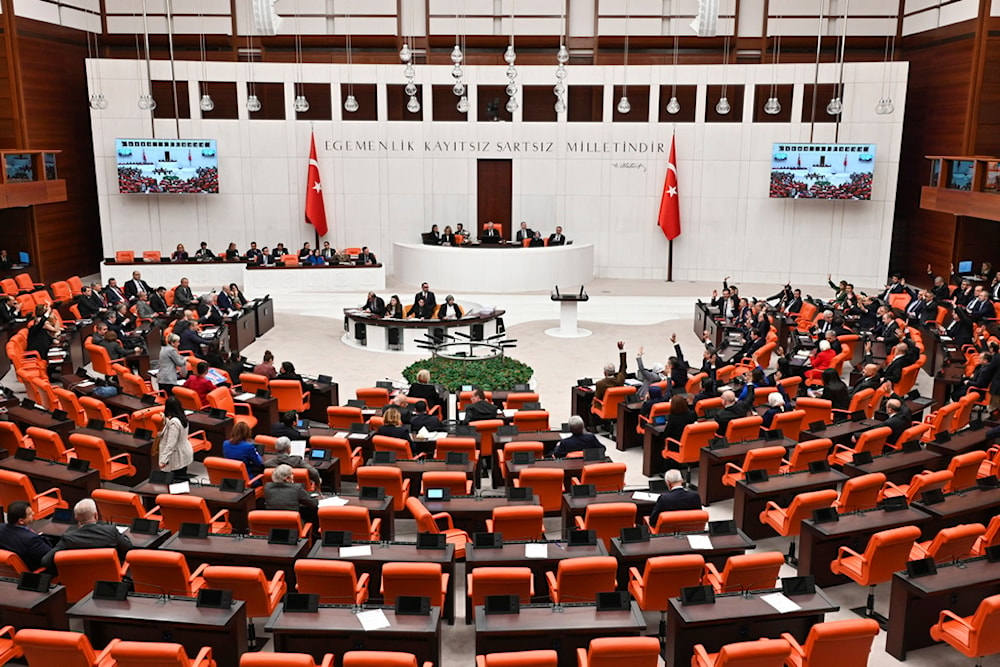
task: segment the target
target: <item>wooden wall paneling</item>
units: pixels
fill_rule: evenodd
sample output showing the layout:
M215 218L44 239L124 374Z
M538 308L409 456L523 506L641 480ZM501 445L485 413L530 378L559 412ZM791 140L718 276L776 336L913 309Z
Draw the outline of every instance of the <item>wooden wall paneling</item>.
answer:
M354 95L359 104L357 112L349 113L341 108L342 118L346 121L370 121L378 119L377 97L378 93L376 84L356 83L353 86ZM341 100L346 100L351 86L345 83L341 84Z
M985 54L986 62L982 80L979 103L979 110L974 147L972 153L978 155L1000 155L1000 115L997 111L1000 107L1000 35L991 31L986 47Z
M424 111L423 104L417 113L412 113L406 108L410 98L405 92L405 84L387 84L386 88L388 121L422 121ZM420 98L420 91L418 86L418 101Z
M523 122L557 122L557 115L555 108L556 98L553 91L553 87L548 85L530 85L523 88L523 103L522 118Z
M432 85L432 117L434 122L468 122L468 114L460 113L457 109L457 105L460 98L454 95L452 85Z
M475 112L478 122L489 122L495 120L499 121L512 122L513 118L511 113L505 109L509 98L506 93L506 85L477 85L478 109L470 109L470 113Z
M502 238L508 240L512 238L512 163L510 159L478 159L477 164L477 224L469 226L474 227L477 238L486 223L492 220L500 229Z
M296 112L296 120L315 121L329 121L333 119L330 83L304 83L298 84L298 88L306 98L309 104L309 109L305 112Z
M567 92L567 105L568 109L567 120L571 122L603 122L603 87L599 86L575 85L569 85Z
M958 261L967 260L973 260L974 266L978 268L983 261L991 261L995 266L1000 255L1000 222L971 217L958 217L954 241L953 260L957 267ZM948 268L944 266L943 271Z
M837 86L835 83L821 83L817 85L805 84L804 90L801 122L806 123L813 122L813 104L815 95L815 123L837 123L838 117L827 113L826 108L828 104L835 95ZM844 99L845 108L849 103L848 99Z
M8 41L6 34L0 34L0 146L17 146L17 139L14 116L10 65L10 59L7 54Z
M291 101L285 99L284 84L275 82L253 83L252 90L248 82L248 96L251 90L256 94L261 104L260 112L249 113L249 120L286 120L286 105L290 107Z

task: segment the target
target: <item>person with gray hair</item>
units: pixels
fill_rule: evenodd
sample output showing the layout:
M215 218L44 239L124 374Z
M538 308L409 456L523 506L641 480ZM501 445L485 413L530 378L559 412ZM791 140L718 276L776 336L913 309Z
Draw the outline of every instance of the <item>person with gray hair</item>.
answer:
M167 344L161 347L159 354L159 369L157 373L157 383L159 388L165 390L169 395L173 386L180 384L180 379L186 375L186 360L179 354L180 336L172 332L167 338Z
M86 498L79 501L74 507L74 517L78 525L68 530L54 547L42 560L41 566L50 572L56 572L55 553L64 550L102 548L115 548L120 561L124 562L126 554L132 547L131 540L112 524L98 523L98 512L96 504L92 499Z
M461 317L462 313L460 307L455 302L454 296L449 294L445 298L445 303L438 308L437 315L438 319L457 319Z
M563 458L572 452L582 451L586 449L599 449L603 455L605 448L600 442L594 434L585 432L585 425L583 420L579 415L574 415L569 418L568 423L571 434L570 436L561 440L552 452L553 456L557 458Z
M598 400L603 400L605 393L609 387L619 387L625 384L626 377L627 355L624 349L624 341L618 341L617 345L619 352L619 366L617 372L614 365L610 363L606 364L604 368L604 377L595 384L594 398Z
M293 482L293 468L286 464L281 464L274 468L271 482L265 484L264 491L265 507L269 510L303 511L303 521L309 521L315 518L318 500L310 495L301 484Z
M275 449L278 454L264 463L264 468L276 468L282 465L290 466L292 468L302 468L307 470L310 478L316 487L320 487L321 479L320 473L301 456L292 454L291 440L285 436L277 437L275 444Z
M682 475L678 469L670 469L664 474L664 479L669 489L660 495L654 505L649 518L649 525L655 527L660 514L665 511L688 510L700 510L702 506L698 493L689 489L684 488Z

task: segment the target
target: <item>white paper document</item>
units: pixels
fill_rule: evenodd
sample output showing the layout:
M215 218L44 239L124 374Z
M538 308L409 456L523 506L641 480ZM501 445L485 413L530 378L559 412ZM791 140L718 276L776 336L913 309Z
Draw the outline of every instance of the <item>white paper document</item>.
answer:
M632 496L633 500L637 500L653 502L658 501L659 495L655 493L644 491L635 491Z
M708 535L688 535L689 546L693 549L700 550L709 550L713 548L713 545L711 539Z
M771 593L771 594L760 595L760 599L765 602L777 611L782 614L800 610L800 606L781 593Z
M255 393L251 392L245 392L235 396L235 400L239 402L244 402L250 399L255 397Z
M291 448L290 453L294 456L304 457L305 454L307 441L305 440L292 440L290 443Z
M183 482L172 483L168 485L168 493L173 494L182 494L190 492L190 484L186 481L181 481Z
M390 627L391 624L381 608L359 612L356 616L365 631L373 631L388 627Z
M350 500L336 496L329 497L319 500L318 505L320 507L337 507L347 505Z
M368 556L372 556L372 550L370 545L362 545L358 546L339 547L339 558L347 558Z
M525 558L532 559L546 559L548 556L548 544L544 543L527 543L525 546Z

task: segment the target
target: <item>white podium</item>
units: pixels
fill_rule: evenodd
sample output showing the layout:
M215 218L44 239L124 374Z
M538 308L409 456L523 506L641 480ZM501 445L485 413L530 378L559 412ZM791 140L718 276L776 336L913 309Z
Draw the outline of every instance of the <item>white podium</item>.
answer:
M560 327L546 330L546 334L554 337L567 338L574 338L590 336L592 332L578 327L578 304L589 300L589 296L581 289L578 294L560 294L557 287L557 292L551 295L551 300L560 303Z

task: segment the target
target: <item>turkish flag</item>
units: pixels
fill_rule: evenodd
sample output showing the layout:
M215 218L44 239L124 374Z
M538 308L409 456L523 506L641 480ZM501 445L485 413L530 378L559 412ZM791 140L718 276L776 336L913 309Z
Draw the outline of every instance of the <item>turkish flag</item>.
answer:
M658 225L668 240L672 241L681 234L679 206L678 187L675 147L675 140L672 136L669 158L658 216Z
M305 206L305 216L306 222L315 228L319 236L325 236L328 232L328 227L322 191L322 186L316 152L314 135L311 135L311 141L307 181L307 188Z

